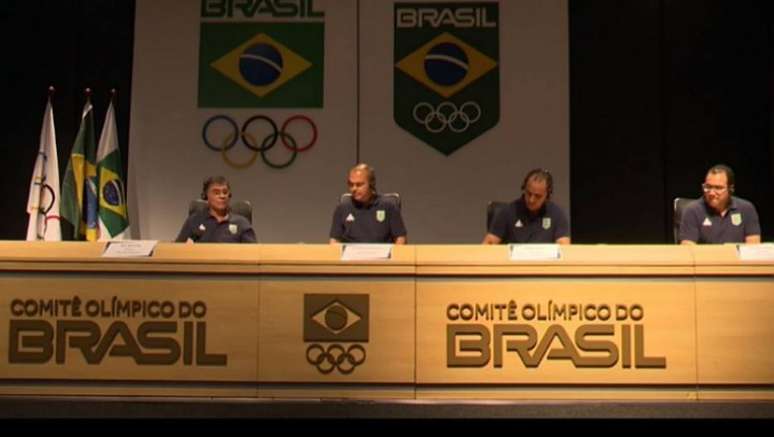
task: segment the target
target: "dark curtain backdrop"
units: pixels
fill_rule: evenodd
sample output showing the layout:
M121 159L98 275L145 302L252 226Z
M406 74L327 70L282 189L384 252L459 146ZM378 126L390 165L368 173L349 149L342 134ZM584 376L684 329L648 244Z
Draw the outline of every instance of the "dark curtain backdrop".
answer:
M764 240L774 241L774 6L769 1L692 0L639 0L626 3L614 0L569 0L570 69L571 219L575 243L671 243L671 201L675 196L698 197L705 170L714 163L725 162L737 170L737 194L756 203L761 218ZM57 90L53 100L59 147L60 176L64 172L84 101L83 88L92 87L97 126L101 127L111 88L117 88L117 121L125 171L127 162L134 22L134 0L6 0L0 3L0 46L4 55L0 77L3 111L0 138L3 224L0 228L0 239L23 239L26 233L26 198L32 167L36 156L47 87L53 84Z
M764 240L774 240L774 76L773 57L774 9L769 1L676 0L640 0L626 3L613 0L569 1L571 70L571 188L573 239L579 243L660 243L672 241L672 198L677 197L698 197L706 170L716 163L727 163L737 172L736 194L754 202L760 215Z
M0 3L0 51L3 55L0 82L2 121L0 128L0 177L2 192L0 203L4 216L0 230L0 239L15 240L25 239L28 218L26 208L30 180L39 145L39 138L49 85L56 87L52 101L57 137L60 180L64 175L71 149L79 127L81 114L85 102L84 89L91 88L95 119L95 136L98 141L110 97L110 89L116 89L116 119L125 177L128 162L129 124L134 24L134 0L5 0Z

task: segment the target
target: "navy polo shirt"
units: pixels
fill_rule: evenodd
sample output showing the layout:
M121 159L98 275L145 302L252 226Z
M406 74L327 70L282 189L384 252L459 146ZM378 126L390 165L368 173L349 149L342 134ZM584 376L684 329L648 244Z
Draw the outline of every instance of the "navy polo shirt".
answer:
M548 200L535 215L528 210L522 196L506 206L500 209L493 218L488 232L500 238L503 243L555 243L557 239L564 237L570 237L570 227L567 217L560 207Z
M758 214L753 204L746 200L732 196L725 217L721 215L707 204L703 197L687 205L683 212L679 233L679 241L687 240L699 243L717 244L730 243L744 243L747 236L761 234Z
M406 236L407 232L400 211L394 203L385 200L378 194L368 205L353 200L340 203L334 211L330 233L330 238L343 242L366 243L393 243L397 237Z
M255 233L251 225L246 218L237 214L230 213L228 219L219 223L217 219L211 215L208 209L203 211L190 215L183 225L181 230L175 241L178 242L185 242L189 237L195 242L224 243L253 243L257 242Z

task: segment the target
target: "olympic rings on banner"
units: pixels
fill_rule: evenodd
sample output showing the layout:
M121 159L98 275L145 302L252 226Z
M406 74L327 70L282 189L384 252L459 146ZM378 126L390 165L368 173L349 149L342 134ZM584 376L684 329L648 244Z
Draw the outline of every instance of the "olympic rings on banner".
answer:
M309 364L314 365L320 373L329 374L336 368L342 374L349 374L353 372L356 367L364 362L366 358L366 353L364 347L358 344L352 344L345 350L343 346L339 344L332 344L325 348L319 344L312 344L307 348L306 355Z
M292 116L286 120L283 124L280 132L284 133L291 122L298 120L306 121L312 129L312 138L307 145L299 148L295 145L295 140L288 136L288 138L294 143L291 147L286 141L286 136L283 134L281 138L283 143L288 149L297 151L298 152L302 152L312 147L316 142L318 134L316 126L310 118L301 114Z
M238 138L237 133L239 132L235 121L229 117L224 115L217 115L212 117L204 124L202 132L202 137L206 146L215 151L227 150L234 146ZM225 138L223 144L219 147L210 142L207 136L207 132L211 124L218 120L224 120L232 126L234 132L235 133Z
M240 128L235 120L227 115L220 114L211 117L204 124L202 130L202 138L205 146L212 150L220 153L225 163L234 168L241 169L251 166L259 155L264 163L271 168L280 169L290 166L295 160L298 153L308 150L316 144L318 136L316 124L308 116L297 114L286 119L278 130L277 123L271 118L262 114L252 116L245 121ZM290 125L297 121L306 123L311 129L311 139L304 145L299 145L295 137L288 132ZM245 147L254 153L246 160L242 162L236 162L228 156L227 151L233 148L240 139ZM290 157L283 162L272 162L266 153L276 145L278 140L291 152ZM219 141L213 141L209 132L213 123L223 121L228 125L230 132ZM259 141L250 130L256 123L269 125L269 133Z
M295 160L299 150L296 143L294 138L288 134L281 130L278 134L282 140L283 144L287 144L286 141L290 141L293 145L293 148L288 147L292 152L291 156L286 162L277 164L270 161L266 155L266 149L260 152L263 162L271 168L280 169L288 167ZM305 150L312 146L305 146ZM310 142L311 145L315 143Z
M230 159L227 153L228 148L224 147L219 150L221 150L222 159L230 166L237 169L242 169L246 168L250 166L254 163L258 156L260 152L254 150L250 158L246 161L242 163L238 163ZM230 134L227 138L227 139L231 137Z
M273 120L266 116L262 115L256 115L249 118L242 126L240 136L244 145L254 151L260 152L269 150L276 144L277 138L277 132L278 132L276 124ZM249 142L246 136L248 127L255 121L259 121L262 120L268 123L274 133L264 138L260 146L256 146L254 140L250 141Z
M447 128L453 132L458 133L466 131L470 126L478 121L482 114L481 108L477 103L472 101L466 102L458 108L453 102L445 101L434 107L429 102L421 102L415 105L412 112L413 117L416 122L423 125L428 132L435 133L439 133L443 131Z

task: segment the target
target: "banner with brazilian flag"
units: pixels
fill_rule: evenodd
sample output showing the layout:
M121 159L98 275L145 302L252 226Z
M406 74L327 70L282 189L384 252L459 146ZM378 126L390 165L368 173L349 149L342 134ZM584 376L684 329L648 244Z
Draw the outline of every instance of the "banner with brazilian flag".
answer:
M112 100L107 111L100 138L97 153L97 172L99 184L99 241L114 240L121 240L129 237L129 227L121 155L119 150L114 108Z
M98 184L96 166L96 152L93 108L90 100L88 97L82 113L80 127L71 151L62 187L60 211L62 219L62 238L66 240L78 240L97 241L98 237L97 216L97 188Z

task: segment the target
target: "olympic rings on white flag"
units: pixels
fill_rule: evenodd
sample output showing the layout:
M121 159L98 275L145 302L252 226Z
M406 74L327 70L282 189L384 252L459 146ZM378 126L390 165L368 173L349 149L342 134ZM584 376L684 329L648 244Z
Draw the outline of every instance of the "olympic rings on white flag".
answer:
M298 153L309 150L316 143L318 136L316 124L308 116L297 114L286 119L282 124L280 130L272 118L262 114L255 115L247 119L239 129L236 121L229 116L220 114L209 118L205 123L202 130L202 138L205 146L216 152L220 152L225 162L232 167L240 169L250 167L259 155L264 163L271 168L280 169L290 166L294 161ZM312 134L306 145L298 145L295 137L287 131L293 122L305 122L310 127ZM239 139L245 147L254 152L252 156L245 162L236 162L228 157L227 151L235 146ZM292 152L289 159L284 162L271 162L266 153L277 144L278 138L286 148ZM213 141L210 130L215 122L226 122L231 132L225 135L218 141ZM256 123L265 123L270 129L269 133L259 140L250 130Z
M424 125L425 129L432 133L439 133L443 131L447 128L453 132L458 133L466 131L469 127L480 119L482 112L481 107L475 102L471 101L463 103L459 108L452 102L446 101L441 103L436 107L427 102L421 102L415 105L412 112L414 120L418 123Z

